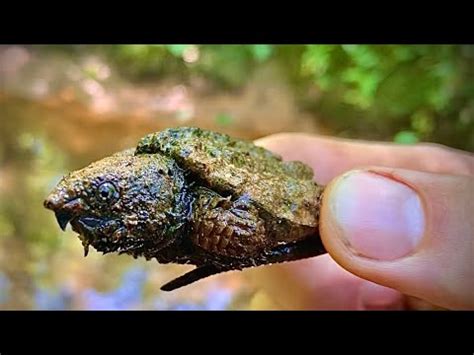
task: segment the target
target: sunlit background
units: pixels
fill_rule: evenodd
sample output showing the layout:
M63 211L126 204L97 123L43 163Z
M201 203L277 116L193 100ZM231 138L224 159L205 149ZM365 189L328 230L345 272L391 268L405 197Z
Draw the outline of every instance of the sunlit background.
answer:
M245 278L245 272L231 272L207 279L171 293L161 292L158 287L190 268L177 265L163 265L122 255L100 255L93 250L84 258L81 244L72 231L60 232L52 213L43 208L42 201L62 175L121 149L134 146L139 138L148 133L172 126L190 125L215 130L246 139L252 139L282 131L301 131L334 136L390 141L405 145L427 140L470 151L474 151L474 46L435 46L303 45L293 46L259 45L218 46L202 45L116 45L112 46L0 46L0 309L257 309L261 298L258 288Z

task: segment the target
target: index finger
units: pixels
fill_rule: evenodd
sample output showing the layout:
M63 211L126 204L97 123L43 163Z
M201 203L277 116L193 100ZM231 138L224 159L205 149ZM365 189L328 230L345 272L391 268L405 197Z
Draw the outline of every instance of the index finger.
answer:
M463 175L474 176L474 158L473 154L435 144L424 143L408 146L390 143L370 142L337 138L333 138L297 133L284 133L269 136L258 140L254 143L281 155L285 160L300 160L311 166L314 170L316 182L326 184L335 177L349 170L364 166L373 165L455 175Z

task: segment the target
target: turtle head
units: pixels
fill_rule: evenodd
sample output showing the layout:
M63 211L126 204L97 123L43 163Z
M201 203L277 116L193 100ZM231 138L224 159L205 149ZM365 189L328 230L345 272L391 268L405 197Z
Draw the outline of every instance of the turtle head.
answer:
M80 170L70 173L61 180L44 202L45 207L54 211L59 225L64 230L69 222L82 241L87 256L89 244L102 253L115 252L123 252L137 256L149 251L156 251L167 245L172 241L177 225L181 210L177 198L184 193L184 181L180 178L179 169L173 169L173 161L160 155L154 154L133 155L135 150L131 149L100 160Z

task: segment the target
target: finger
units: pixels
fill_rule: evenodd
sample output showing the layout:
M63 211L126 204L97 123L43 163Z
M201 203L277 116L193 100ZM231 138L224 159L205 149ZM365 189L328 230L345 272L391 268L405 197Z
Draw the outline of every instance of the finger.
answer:
M361 279L361 284L359 288L359 301L361 310L401 310L406 308L406 299L400 292L391 288L385 287L375 283Z
M434 144L420 144L408 146L386 143L367 142L344 139L329 138L297 133L286 133L269 136L258 140L255 143L281 155L286 160L300 160L308 164L314 169L316 181L322 184L327 184L330 180L348 170L369 165L373 165L409 169L429 172L465 175L474 176L474 158L472 154Z
M470 177L436 174L400 169L374 167L351 171L332 181L326 188L323 199L320 230L324 244L333 258L347 270L363 278L446 308L459 309L474 309L474 269L473 265L474 247L474 225L473 221L474 179Z

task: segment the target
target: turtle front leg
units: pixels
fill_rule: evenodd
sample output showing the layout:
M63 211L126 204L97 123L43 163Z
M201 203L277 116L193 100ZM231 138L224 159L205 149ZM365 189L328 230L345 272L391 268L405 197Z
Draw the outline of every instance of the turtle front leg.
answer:
M265 223L259 214L258 210L249 197L245 195L233 201L205 188L199 188L196 201L194 205L191 239L193 243L208 252L230 257L251 257L268 246L269 241L265 234Z

